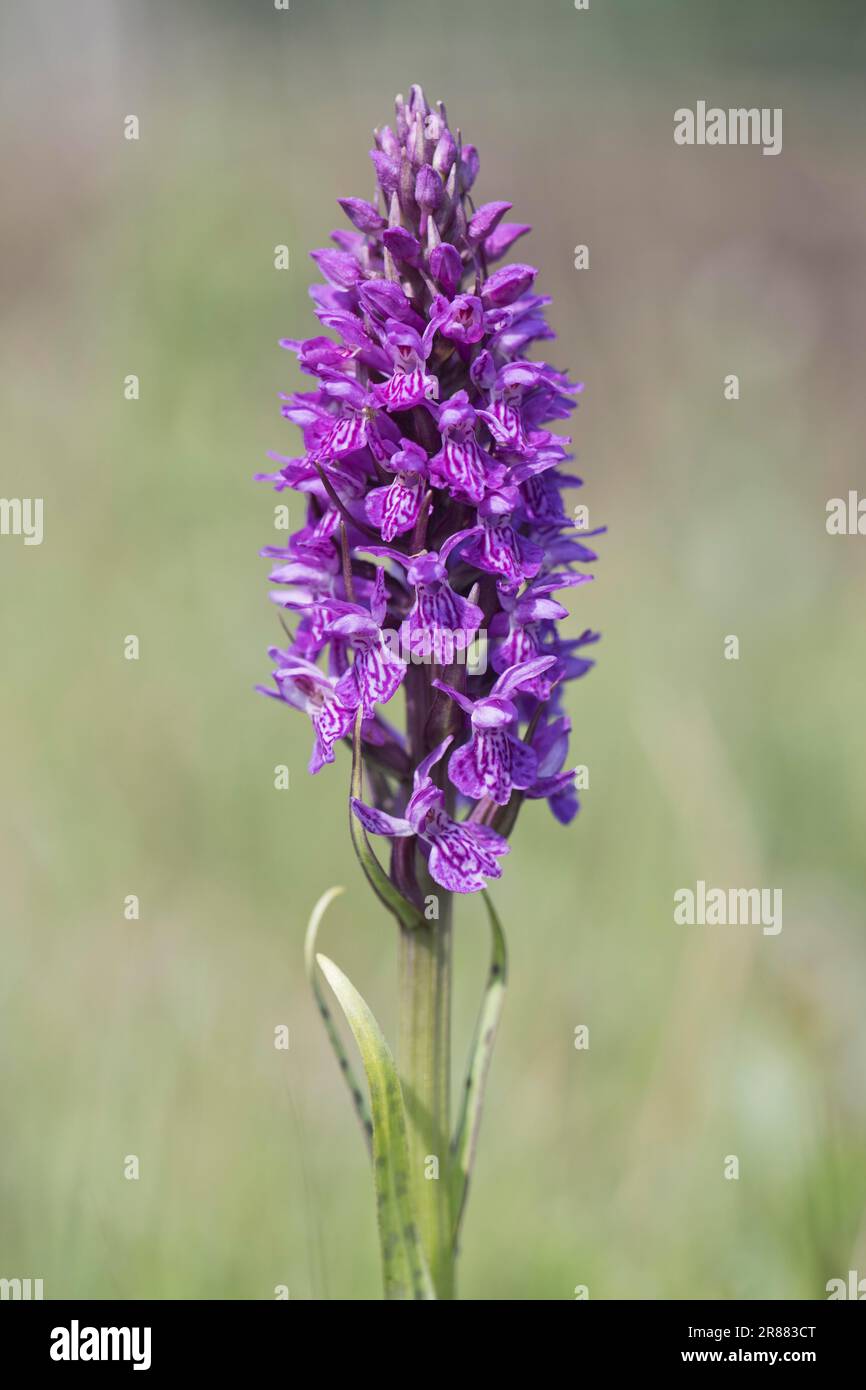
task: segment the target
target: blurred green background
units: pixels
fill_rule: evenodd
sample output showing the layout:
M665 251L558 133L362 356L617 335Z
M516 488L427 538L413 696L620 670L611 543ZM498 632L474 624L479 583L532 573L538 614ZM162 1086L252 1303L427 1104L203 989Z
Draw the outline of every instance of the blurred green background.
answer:
M253 695L278 629L258 548L273 539L273 494L250 481L269 449L296 452L297 432L278 417L277 393L298 379L277 338L317 332L306 290L344 194L371 195L370 131L390 118L393 95L419 79L481 151L480 200L507 197L536 231L520 253L539 267L559 339L548 355L588 383L574 430L592 524L609 524L594 584L571 595L572 626L603 629L596 670L572 689L573 759L591 770L579 821L563 831L540 805L526 808L496 897L509 933L513 967L464 1239L460 1292L467 1299L570 1299L579 1283L595 1298L823 1298L826 1280L866 1266L866 949L865 539L826 535L825 502L864 484L862 355L866 281L863 60L866 13L860 3L593 2L583 14L569 1L292 0L288 14L261 3L11 2L0 23L4 163L2 371L3 496L45 497L44 545L0 538L2 857L0 1276L44 1278L46 1297L269 1298L280 1283L297 1299L379 1297L374 1211L362 1142L302 976L302 932L313 901L333 882L348 885L322 936L394 1037L395 935L364 888L345 833L346 759L310 780L308 723ZM784 108L784 152L675 147L673 110L696 102ZM673 892L696 882L784 889L784 931L674 926ZM455 1066L462 1066L487 956L483 908L473 900L458 911ZM275 244L291 246L291 270L273 269ZM123 400L126 374L140 375L141 400ZM273 789L276 763L291 767L290 791ZM740 375L741 400L722 398L728 372ZM124 920L124 897L140 895L141 920ZM123 140L126 114L139 115L141 140ZM290 1052L273 1049L277 1024L290 1025ZM739 635L740 661L723 659L725 635ZM576 244L589 244L590 269L572 269ZM574 1051L576 1025L590 1026L590 1050ZM123 1178L125 1155L139 1156L140 1181ZM740 1181L722 1177L727 1154L740 1157ZM139 662L122 657L128 633L141 641Z

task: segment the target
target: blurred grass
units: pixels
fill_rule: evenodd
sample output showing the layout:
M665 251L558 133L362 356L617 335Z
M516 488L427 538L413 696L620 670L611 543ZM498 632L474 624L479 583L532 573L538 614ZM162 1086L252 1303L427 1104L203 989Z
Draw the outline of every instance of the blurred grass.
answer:
M862 483L864 250L862 90L854 84L864 28L855 7L665 5L663 22L635 4L575 14L570 4L304 5L268 18L239 5L139 6L93 1L73 17L14 6L3 17L3 99L14 188L3 226L3 495L45 497L45 545L0 544L4 921L0 1032L3 1056L0 1273L44 1278L48 1297L266 1297L379 1297L374 1215L363 1146L303 982L302 932L311 903L332 882L349 884L323 941L394 1035L394 936L363 890L344 831L346 763L309 780L307 725L252 695L277 628L257 551L270 535L273 495L250 482L269 448L293 452L295 435L277 416L276 393L294 379L276 339L314 331L306 250L325 242L341 193L369 194L365 131L387 119L393 91L421 78L482 152L481 198L509 197L527 222L560 339L550 356L588 381L574 430L593 523L608 522L596 583L573 599L573 628L602 627L598 668L572 692L573 757L591 768L580 820L563 832L539 805L526 809L499 894L513 965L462 1255L464 1298L568 1298L580 1282L596 1297L822 1297L825 1280L866 1262L864 947L864 542L825 535L824 502ZM670 113L704 93L712 100L785 107L785 152L676 150ZM672 893L696 881L784 888L783 933L674 927ZM469 902L458 920L457 1059L468 1039L486 951L482 909ZM120 139L126 112L141 115L140 144ZM741 374L742 400L721 400L726 372ZM275 243L291 245L291 273L272 270ZM591 245L591 270L571 270L575 243ZM141 375L141 401L123 402L126 373ZM291 791L273 790L273 766L290 765ZM141 661L122 660L125 634L140 636ZM126 894L141 895L141 921L123 920ZM292 1029L288 1055L271 1045L277 1023ZM721 1177L727 1153L740 1155L740 1182ZM741 637L740 662L721 658L729 632ZM573 1050L576 1024L590 1025L590 1051ZM122 1177L128 1153L140 1156L140 1182Z

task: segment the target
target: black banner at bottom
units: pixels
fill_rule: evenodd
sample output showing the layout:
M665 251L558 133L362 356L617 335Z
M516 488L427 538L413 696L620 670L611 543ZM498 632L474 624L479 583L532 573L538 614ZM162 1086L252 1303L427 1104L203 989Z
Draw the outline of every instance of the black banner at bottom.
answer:
M353 1336L354 1317L343 1305L326 1313L326 1342L298 1340L316 1328L315 1304L286 1302L42 1302L6 1301L0 1307L5 1366L12 1362L19 1372L95 1376L102 1369L154 1377L186 1371L223 1376L271 1366L292 1377L297 1349L306 1352L302 1376L309 1377L308 1359L321 1349L331 1375L343 1359L350 1366L363 1359L365 1375L376 1360L376 1338L381 1327L391 1348L403 1329L409 1339L403 1370L409 1371L420 1323L402 1324L397 1308L382 1310L382 1324L368 1302L355 1305L364 1311L364 1323ZM584 1301L571 1304L568 1315L545 1324L543 1348L548 1356L560 1337L575 1366L600 1370L660 1370L717 1365L810 1366L824 1373L862 1361L866 1320L859 1311L836 1302L686 1302ZM473 1345L488 1371L497 1364L497 1348L522 1344L523 1352L542 1350L534 1320L522 1335L517 1312L503 1341L498 1320L491 1335L459 1320L457 1324L437 1324L445 1336L454 1326L461 1334L460 1369L466 1372L466 1353ZM424 1374L430 1373L431 1347L424 1345ZM454 1360L449 1343L442 1342L443 1359Z

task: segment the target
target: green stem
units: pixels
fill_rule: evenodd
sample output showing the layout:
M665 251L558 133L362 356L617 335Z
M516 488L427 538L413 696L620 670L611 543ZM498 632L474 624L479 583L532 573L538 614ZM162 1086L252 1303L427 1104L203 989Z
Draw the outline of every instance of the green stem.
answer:
M431 884L438 902L439 918L414 927L400 927L399 1064L407 1120L410 1175L409 1183L412 1206L438 1299L454 1298L454 1262L450 1200L450 1019L451 953L451 895Z

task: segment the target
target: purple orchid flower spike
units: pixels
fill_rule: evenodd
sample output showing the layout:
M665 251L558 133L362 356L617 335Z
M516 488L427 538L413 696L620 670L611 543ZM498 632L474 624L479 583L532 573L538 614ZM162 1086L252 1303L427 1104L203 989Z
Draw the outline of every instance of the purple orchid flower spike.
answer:
M555 656L546 656L508 668L495 682L489 696L473 700L440 680L434 679L433 684L453 699L470 718L472 734L469 742L456 750L449 762L449 778L461 793L475 800L486 796L499 805L507 805L514 789L522 790L531 785L538 775L537 756L533 748L516 737L513 731L520 712L509 696L531 683L556 663Z
M562 491L581 482L563 471L570 440L549 427L568 416L582 387L549 363L529 359L532 344L553 336L544 318L548 298L535 292L536 268L506 258L528 225L503 221L512 204L497 199L473 207L466 197L479 176L478 152L452 132L443 105L431 106L417 86L398 100L394 124L378 129L372 157L380 192L374 201L350 197L339 200L350 224L312 257L325 282L312 289L320 336L282 341L317 388L285 396L282 414L303 433L304 455L277 459L278 472L265 475L278 490L294 486L308 498L305 525L284 545L263 551L272 563L273 599L295 622L291 646L280 657L276 697L305 710L315 720L320 767L361 711L361 758L375 751L380 709L405 688L408 704L406 756L428 777L431 745L446 731L430 686L448 694L464 720L448 764L451 784L464 797L506 805L514 789L565 807L564 753L551 772L547 737L558 755L568 724L560 709L563 684L584 675L592 664L578 649L595 635L564 639L559 628L569 612L559 592L578 587L592 577L578 568L596 557L569 519ZM455 678L450 670L481 634L490 639L491 669ZM405 799L386 779L377 783L384 816ZM416 663L430 663L426 683Z
M401 1173L411 1211L389 1209L383 1258L390 1296L452 1297L454 1253L477 1128L478 1107L505 970L505 937L488 895L495 963L458 1131L449 1142L447 1005L453 896L478 893L500 876L516 821L533 801L544 801L564 825L578 812L574 773L568 770L567 694L594 664L583 651L598 635L563 636L567 598L581 599L595 553L588 542L601 528L575 527L566 491L583 484L567 470L572 440L562 431L584 387L553 364L532 358L554 338L535 266L509 256L529 225L504 220L513 204L469 195L481 180L479 152L449 122L446 109L415 86L396 100L393 121L376 129L371 155L376 191L371 199L340 198L347 224L311 256L320 280L310 288L314 333L280 343L295 358L305 387L280 395L280 414L301 440L269 456L269 471L260 475L283 499L288 488L300 496L300 525L284 544L265 546L274 603L287 640L270 649L273 683L261 692L308 715L315 733L310 772L338 761L337 744L346 746L351 839L362 869L378 900L399 923L403 1076L393 1073L393 1098L409 1095ZM387 1171L394 1132L383 1138L354 1084L352 1095L373 1148L377 1180ZM316 959L338 998L347 981L313 946L308 953L315 979ZM444 1165L442 1182L425 1181L425 1158L438 1153ZM397 1197L393 1174L379 1191L382 1208ZM385 718L399 694L402 711L389 723ZM389 841L386 855L367 836Z
M373 808L356 798L351 801L352 812L370 834L400 838L415 835L428 852L428 868L432 879L443 888L457 893L474 893L484 888L486 879L500 877L502 871L496 859L507 854L510 847L504 838L487 826L475 823L454 821L445 811L445 794L430 778L430 770L443 756L453 739L448 735L419 765L414 776L412 796L407 804L405 817L396 817Z
M579 647L595 635L564 639L559 629L568 612L562 594L592 577L579 568L595 559L583 533L572 525L562 492L581 481L564 472L570 440L550 427L569 416L582 385L556 367L528 356L534 343L554 337L544 317L548 299L536 292L537 269L507 256L529 225L504 221L512 203L496 199L473 206L467 197L479 174L479 153L453 132L442 104L431 106L417 86L398 100L393 125L379 127L372 155L379 196L339 200L350 224L312 257L325 281L310 291L321 327L317 337L282 340L316 388L285 395L281 412L304 436L301 457L274 457L278 471L264 475L278 491L293 486L307 497L305 523L283 547L267 547L274 601L293 619L293 640L281 658L276 697L305 710L316 723L319 767L361 711L361 757L374 754L381 709L404 688L408 705L406 756L420 769L446 730L431 685L449 694L463 723L449 761L451 784L463 797L505 805L515 789L540 800L551 777L564 806L561 765L548 774L543 740L554 727L556 754L567 731L561 689L592 666ZM468 667L461 681L451 672L480 635L489 642L490 670ZM384 815L405 799L388 775L377 783Z

